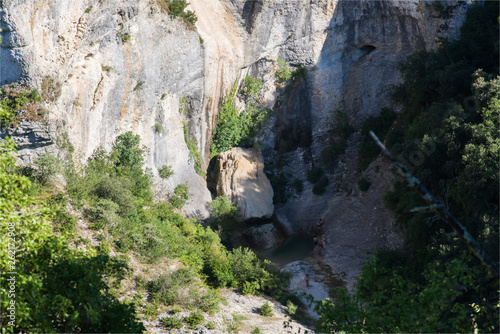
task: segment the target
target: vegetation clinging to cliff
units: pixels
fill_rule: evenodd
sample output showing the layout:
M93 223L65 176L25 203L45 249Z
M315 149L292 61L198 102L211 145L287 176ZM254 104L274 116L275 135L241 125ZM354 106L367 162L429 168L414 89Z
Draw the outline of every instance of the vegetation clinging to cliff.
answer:
M384 140L392 124L396 117L396 113L392 110L388 108L383 108L378 116L371 116L366 119L362 127L361 134L364 136L358 150L359 162L359 167L361 171L364 171L368 166L380 153L380 149L369 135L369 131L373 131L382 140Z
M168 13L174 18L179 17L185 22L188 27L193 28L197 20L198 19L196 15L193 11L185 10L189 3L184 0L157 0L160 7Z
M242 93L246 103L246 108L241 111L237 111L234 100L237 92L235 85L230 94L224 98L217 119L216 126L213 131L213 136L211 144L211 158L236 146L249 147L253 147L255 143L254 138L259 128L270 115L270 109L265 109L260 107L257 100L258 92L261 86L261 81L253 79L245 79L245 83Z
M15 126L23 120L40 120L45 113L45 111L40 106L41 97L36 89L29 89L28 87L21 85L4 85L0 91L0 125L6 127Z
M347 114L339 110L335 110L334 113L335 121L334 119L335 124L331 132L328 145L324 148L322 150L320 154L322 164L326 167L327 171L333 172L337 165L337 161L339 156L345 153L347 146L347 142L351 135L354 131L354 128L349 123L348 119Z
M111 258L106 253L91 249L81 250L69 247L70 242L78 243L73 234L53 234L54 224L59 220L58 207L49 201L56 195L34 198L30 196L34 185L26 176L20 175L13 158L14 146L12 141L8 140L0 145L0 226L2 234L11 238L1 238L1 250L0 263L3 274L0 279L0 300L3 311L10 307L9 301L15 300L14 327L9 322L9 317L1 316L2 328L8 331L31 332L102 332L106 331L121 332L139 332L145 329L137 320L133 306L120 303L110 290L109 281L124 276L127 271L127 263L120 257ZM15 291L8 288L9 284L7 272L17 272L9 278L14 280ZM9 249L13 251L12 256L8 254ZM15 248L23 251L14 251Z
M500 85L498 69L498 2L486 2L469 9L459 40L452 42L443 41L437 51L419 51L412 54L399 67L405 82L396 90L403 107L386 139L394 155L409 168L422 182L466 227L468 231L498 263L499 250L498 185ZM426 204L415 191L409 191L405 183L396 179L394 189L385 196L386 205L396 213L398 223L405 233L405 244L401 250L379 250L365 266L359 280L357 294L351 295L344 290L338 291L337 302L324 301L317 307L321 316L318 330L325 332L498 332L498 282L458 239L453 237L449 227L438 217L430 213L408 215L409 210Z
M15 245L25 250L15 255L15 265L8 261L9 239L2 239L1 268L3 272L16 270L16 326L8 326L8 318L2 317L2 326L13 331L68 332L141 332L145 328L138 320L138 311L148 318L157 316L160 311L174 304L207 312L215 312L221 299L215 287L233 286L245 293L283 294L287 285L287 276L270 263L259 259L249 249L236 249L230 252L221 244L219 236L209 228L205 228L175 212L171 204L153 202L150 172L143 170L144 159L139 137L127 132L117 138L112 151L97 150L85 165L79 166L67 161L65 166L66 186L74 206L81 209L91 228L99 231L97 247L89 245L89 241L74 235L76 221L68 211L67 195L59 192L49 184L34 186L38 179L26 169L17 167L11 154L14 144L10 140L0 146L0 212L1 230L6 236L9 231L17 237ZM120 303L115 296L121 294L120 282L129 276L129 256L134 256L145 264L175 259L183 264L181 269L147 279L136 275L136 292ZM0 291L3 310L9 306L7 277L2 274ZM185 200L188 188L180 184L173 195ZM70 245L81 246L85 250L71 249ZM121 255L109 256L112 249ZM144 300L144 294L149 295L149 300ZM185 318L191 323L197 319ZM32 180L20 173L32 176ZM36 201L29 194L36 195Z

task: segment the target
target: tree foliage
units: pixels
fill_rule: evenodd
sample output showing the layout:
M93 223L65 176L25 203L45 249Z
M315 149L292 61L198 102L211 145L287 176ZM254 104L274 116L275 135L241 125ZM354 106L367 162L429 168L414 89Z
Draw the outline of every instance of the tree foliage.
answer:
M249 147L253 147L255 143L254 137L260 127L270 115L270 110L266 109L260 108L255 100L256 90L259 86L258 80L247 80L244 89L244 95L247 103L246 108L240 112L235 108L234 99L236 92L236 87L234 87L231 93L225 97L221 106L217 119L216 126L213 131L213 136L211 144L211 158L236 146Z
M383 141L396 117L396 113L392 110L388 108L382 108L380 115L368 117L363 124L361 132L363 139L358 149L359 165L360 170L365 170L369 165L380 153L380 149L376 143L372 139L369 135L369 131L372 131Z
M339 110L335 110L334 113L335 119L335 123L330 136L329 140L329 144L324 148L322 150L320 154L321 161L326 168L328 172L333 172L337 165L337 161L339 156L345 153L347 146L347 141L351 135L354 131L354 128L349 124L348 119L346 114Z
M121 256L112 257L108 255L111 247L122 253L133 252L141 262L153 263L162 258L178 259L185 267L143 283L152 298L145 306L144 313L153 314L158 304L177 304L190 308L195 307L205 312L216 312L221 299L214 287L233 286L247 293L281 294L287 287L287 276L270 263L260 259L248 249L229 251L223 246L217 233L175 212L172 204L152 202L150 175L143 170L143 150L139 147L141 139L128 133L118 138L112 151L96 150L85 165L77 168L70 163L65 166L68 192L75 204L79 202L86 218L94 229L100 230L101 241L98 247L70 248L71 243L78 245L78 240L69 228L64 234L54 234L54 229L60 229L61 212L59 207L67 205L64 195L55 195L37 200L28 195L34 192L31 180L19 174L12 153L14 145L10 139L2 143L0 149L0 227L3 235L16 237L14 242L7 237L1 239L0 260L2 272L16 271L15 291L10 290L9 275L2 275L0 297L3 311L10 307L11 293L15 293L16 320L14 326L9 326L9 317L2 317L2 327L8 331L53 332L140 332L145 329L137 319L136 304L121 303L117 300L115 283L119 283L128 272L128 264ZM184 201L188 198L186 185L178 185L173 194ZM220 206L221 215L228 214ZM15 247L23 251L9 252Z
M241 219L240 216L239 207L234 205L225 195L216 197L212 202L211 201L208 205L209 210L212 217L213 223L212 225L216 228L221 228L225 231L233 231L237 229L238 223Z
M399 66L404 82L395 92L403 107L385 141L397 159L408 167L433 195L437 197L494 259L498 261L499 247L498 188L500 85L498 73L498 2L486 2L474 6L467 12L467 20L462 27L460 39L453 42L443 41L436 51L419 51L410 55ZM324 332L499 332L498 283L470 252L461 241L450 236L452 231L437 215L430 213L407 215L410 209L426 204L415 191L409 191L403 180L395 179L394 188L384 196L387 206L396 213L397 222L404 232L404 248L393 251L377 251L364 267L354 296L341 289L335 302L327 299L318 306L320 317L318 329Z
M171 16L175 18L178 17L182 19L189 27L193 28L197 20L197 16L193 11L185 10L189 3L185 0L158 0L161 7L165 9Z
M2 328L7 331L38 332L102 332L106 331L127 332L137 332L145 329L137 320L134 308L119 302L109 291L109 287L104 277L121 277L124 273L127 267L117 259L104 255L98 255L93 249L81 250L70 248L68 237L54 234L51 222L55 213L46 202L31 198L28 194L32 185L29 179L18 174L15 165L15 159L11 156L15 146L12 141L8 140L0 146L0 227L3 236L10 236L1 239L0 256L2 275L0 279L0 298L2 310L7 310L11 300L15 301L15 316L14 327L9 324L10 317L1 316ZM8 280L13 278L15 282L13 291ZM7 275L10 271L17 274Z
M279 58L277 59L278 69L276 73L276 77L279 83L283 83L287 81L292 77L292 73L286 62L283 59Z

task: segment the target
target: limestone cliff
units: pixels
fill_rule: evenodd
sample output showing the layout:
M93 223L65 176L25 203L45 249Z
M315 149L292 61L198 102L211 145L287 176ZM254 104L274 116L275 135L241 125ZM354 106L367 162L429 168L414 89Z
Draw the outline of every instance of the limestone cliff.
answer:
M142 142L149 150L147 164L157 176L157 169L166 164L173 165L174 175L167 181L156 180L159 195L164 195L178 183L185 183L191 188L191 202L187 209L190 214L207 217L205 203L211 199L203 178L195 174L184 138L182 121L188 122L191 137L201 143L201 135L209 123L202 109L204 98L204 50L197 32L187 28L182 21L169 18L154 1L103 1L79 0L31 1L3 1L2 21L3 41L1 52L1 83L22 80L39 89L43 95L52 97L46 101L49 122L58 130L52 134L55 143L58 135L65 133L81 158L87 158L99 145L108 150L116 135L131 130L142 137ZM179 113L179 99L186 97L189 105L187 116Z
M156 0L3 0L1 22L3 42L0 49L0 84L23 81L39 89L47 99L44 106L48 112L48 126L38 125L40 137L29 129L34 126L26 123L8 132L16 134L19 142L30 142L31 138L45 138L33 145L27 144L20 153L27 162L34 153L48 148L56 150L58 135L68 139L81 159L86 159L99 145L108 150L116 135L131 130L142 137L142 143L149 148L147 163L154 173L157 193L161 199L179 183L186 183L190 188L191 198L185 213L205 218L208 214L205 204L211 197L203 178L195 173L183 132L185 122L189 139L195 141L204 159L202 167L207 168L211 135L221 98L246 75L262 78L264 82L261 97L264 105L276 112L260 136L266 165L276 164L276 171L304 180L306 171L314 164L327 141L334 123L333 110L344 110L355 128L369 115L378 113L381 107L389 105L388 89L400 80L395 65L409 53L420 48L433 48L436 36L455 37L469 1L443 2L450 9L443 13L437 11L425 1L415 0L350 1L346 0L191 0L190 8L199 18L193 29L162 11ZM308 231L319 216L342 227L347 221L366 222L367 216L380 231L390 228L391 217L376 200L387 187L389 175L379 176L371 189L374 198L348 191L355 187L357 178L356 145L359 135L355 132L331 180L326 196L313 196L307 183L304 191L277 207L278 218L293 232ZM295 68L305 66L306 76L285 94L285 86L276 83L277 58L281 58ZM392 243L390 233L380 234L366 242L366 246ZM159 179L157 169L166 164L173 166L174 175L167 181ZM349 256L329 255L342 271L347 271ZM345 248L360 241L345 239ZM349 275L354 278L360 267L356 263L356 270ZM179 108L181 99L188 108Z

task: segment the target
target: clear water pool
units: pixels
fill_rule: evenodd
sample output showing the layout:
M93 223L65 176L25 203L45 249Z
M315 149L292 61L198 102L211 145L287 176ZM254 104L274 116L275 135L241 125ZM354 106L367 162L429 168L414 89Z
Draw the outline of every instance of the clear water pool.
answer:
M303 235L293 235L284 240L284 242L277 246L264 251L260 253L263 257L273 262L279 266L285 265L291 262L303 260L308 257L312 253L313 249L313 241L311 236Z

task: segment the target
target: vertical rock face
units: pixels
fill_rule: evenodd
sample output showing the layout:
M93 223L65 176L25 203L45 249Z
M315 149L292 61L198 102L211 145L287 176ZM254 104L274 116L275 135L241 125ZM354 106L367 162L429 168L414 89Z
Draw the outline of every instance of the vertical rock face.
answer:
M435 48L436 37L454 38L458 36L458 29L463 19L466 7L453 2L449 5L455 5L453 15L443 16L433 10L429 3L414 0L400 1L387 0L379 1L358 1L342 0L337 2L329 25L326 31L327 35L317 62L311 68L309 75L309 82L311 89L311 105L314 131L313 148L316 153L323 147L332 123L332 110L345 110L354 124L358 125L369 116L378 114L382 107L391 106L390 95L391 87L402 82L396 67L397 63L405 59L408 54L419 49L430 49Z
M205 204L211 197L202 178L195 173L184 138L182 121L188 123L189 137L199 142L209 123L202 109L205 91L204 84L204 51L197 32L193 29L188 29L182 21L170 18L154 1L129 1L125 0L93 1L88 0L20 1L3 1L0 82L5 83L22 80L39 89L48 100L45 107L49 112L49 121L58 129L58 133L66 133L77 154L84 159L100 146L109 150L116 136L130 130L141 136L142 144L148 148L147 164L157 176L157 169L166 164L172 165L175 174L167 181L156 178L160 199L180 183L186 183L191 189L191 201L187 208L188 213L204 217L208 215ZM188 104L187 114L179 114L179 101L185 97Z
M240 212L243 219L269 217L274 213L273 198L273 189L268 179L264 173L264 168L262 155L258 152L250 149L234 148L228 151L220 153L217 157L216 165L214 170L216 182L216 190L218 196L223 195L227 196L231 201L240 207Z
M401 82L395 65L414 50L433 47L437 36L456 37L469 0L442 2L451 9L437 13L428 2L417 0L292 0L191 0L189 9L195 11L198 20L194 28L162 11L157 0L3 0L1 9L0 84L22 80L39 89L46 99L50 132L41 145L25 143L22 151L46 150L60 136L69 139L82 161L100 146L108 150L119 134L130 131L141 136L142 142L149 150L146 160L155 175L156 192L161 200L181 182L190 186L190 199L185 212L205 219L208 215L205 205L211 198L204 179L195 173L184 137L184 127L189 139L195 141L204 159L202 166L207 168L211 135L221 100L234 85L238 87L245 76L250 75L264 79L261 101L266 107L274 109L275 115L266 125L267 130L260 136L267 165L279 163L276 171L305 181L306 171L319 161L321 150L327 145L335 121L332 111L341 109L357 129L365 118L390 105L389 93L391 85ZM390 221L390 216L373 197L369 201L355 191L350 196L349 187L356 189L357 180L356 145L359 135L355 133L331 180L326 195L313 195L307 182L303 192L295 195L277 209L279 217L292 232L305 232L322 216L334 222L341 212L345 226L350 219L364 221L371 216L369 206L379 208L373 224ZM295 68L305 66L306 75L288 87L276 83L277 58L281 58ZM273 214L272 205L247 206L241 204L247 217ZM172 166L175 174L166 181L159 178L157 169L166 164ZM388 185L388 180L372 185L373 195L379 198ZM266 204L273 198L270 185L261 180L259 187L265 187ZM16 134L30 139L29 130L24 125ZM228 192L237 190L238 184L227 179ZM185 101L186 108L180 108L179 100ZM342 179L342 187L332 179Z

